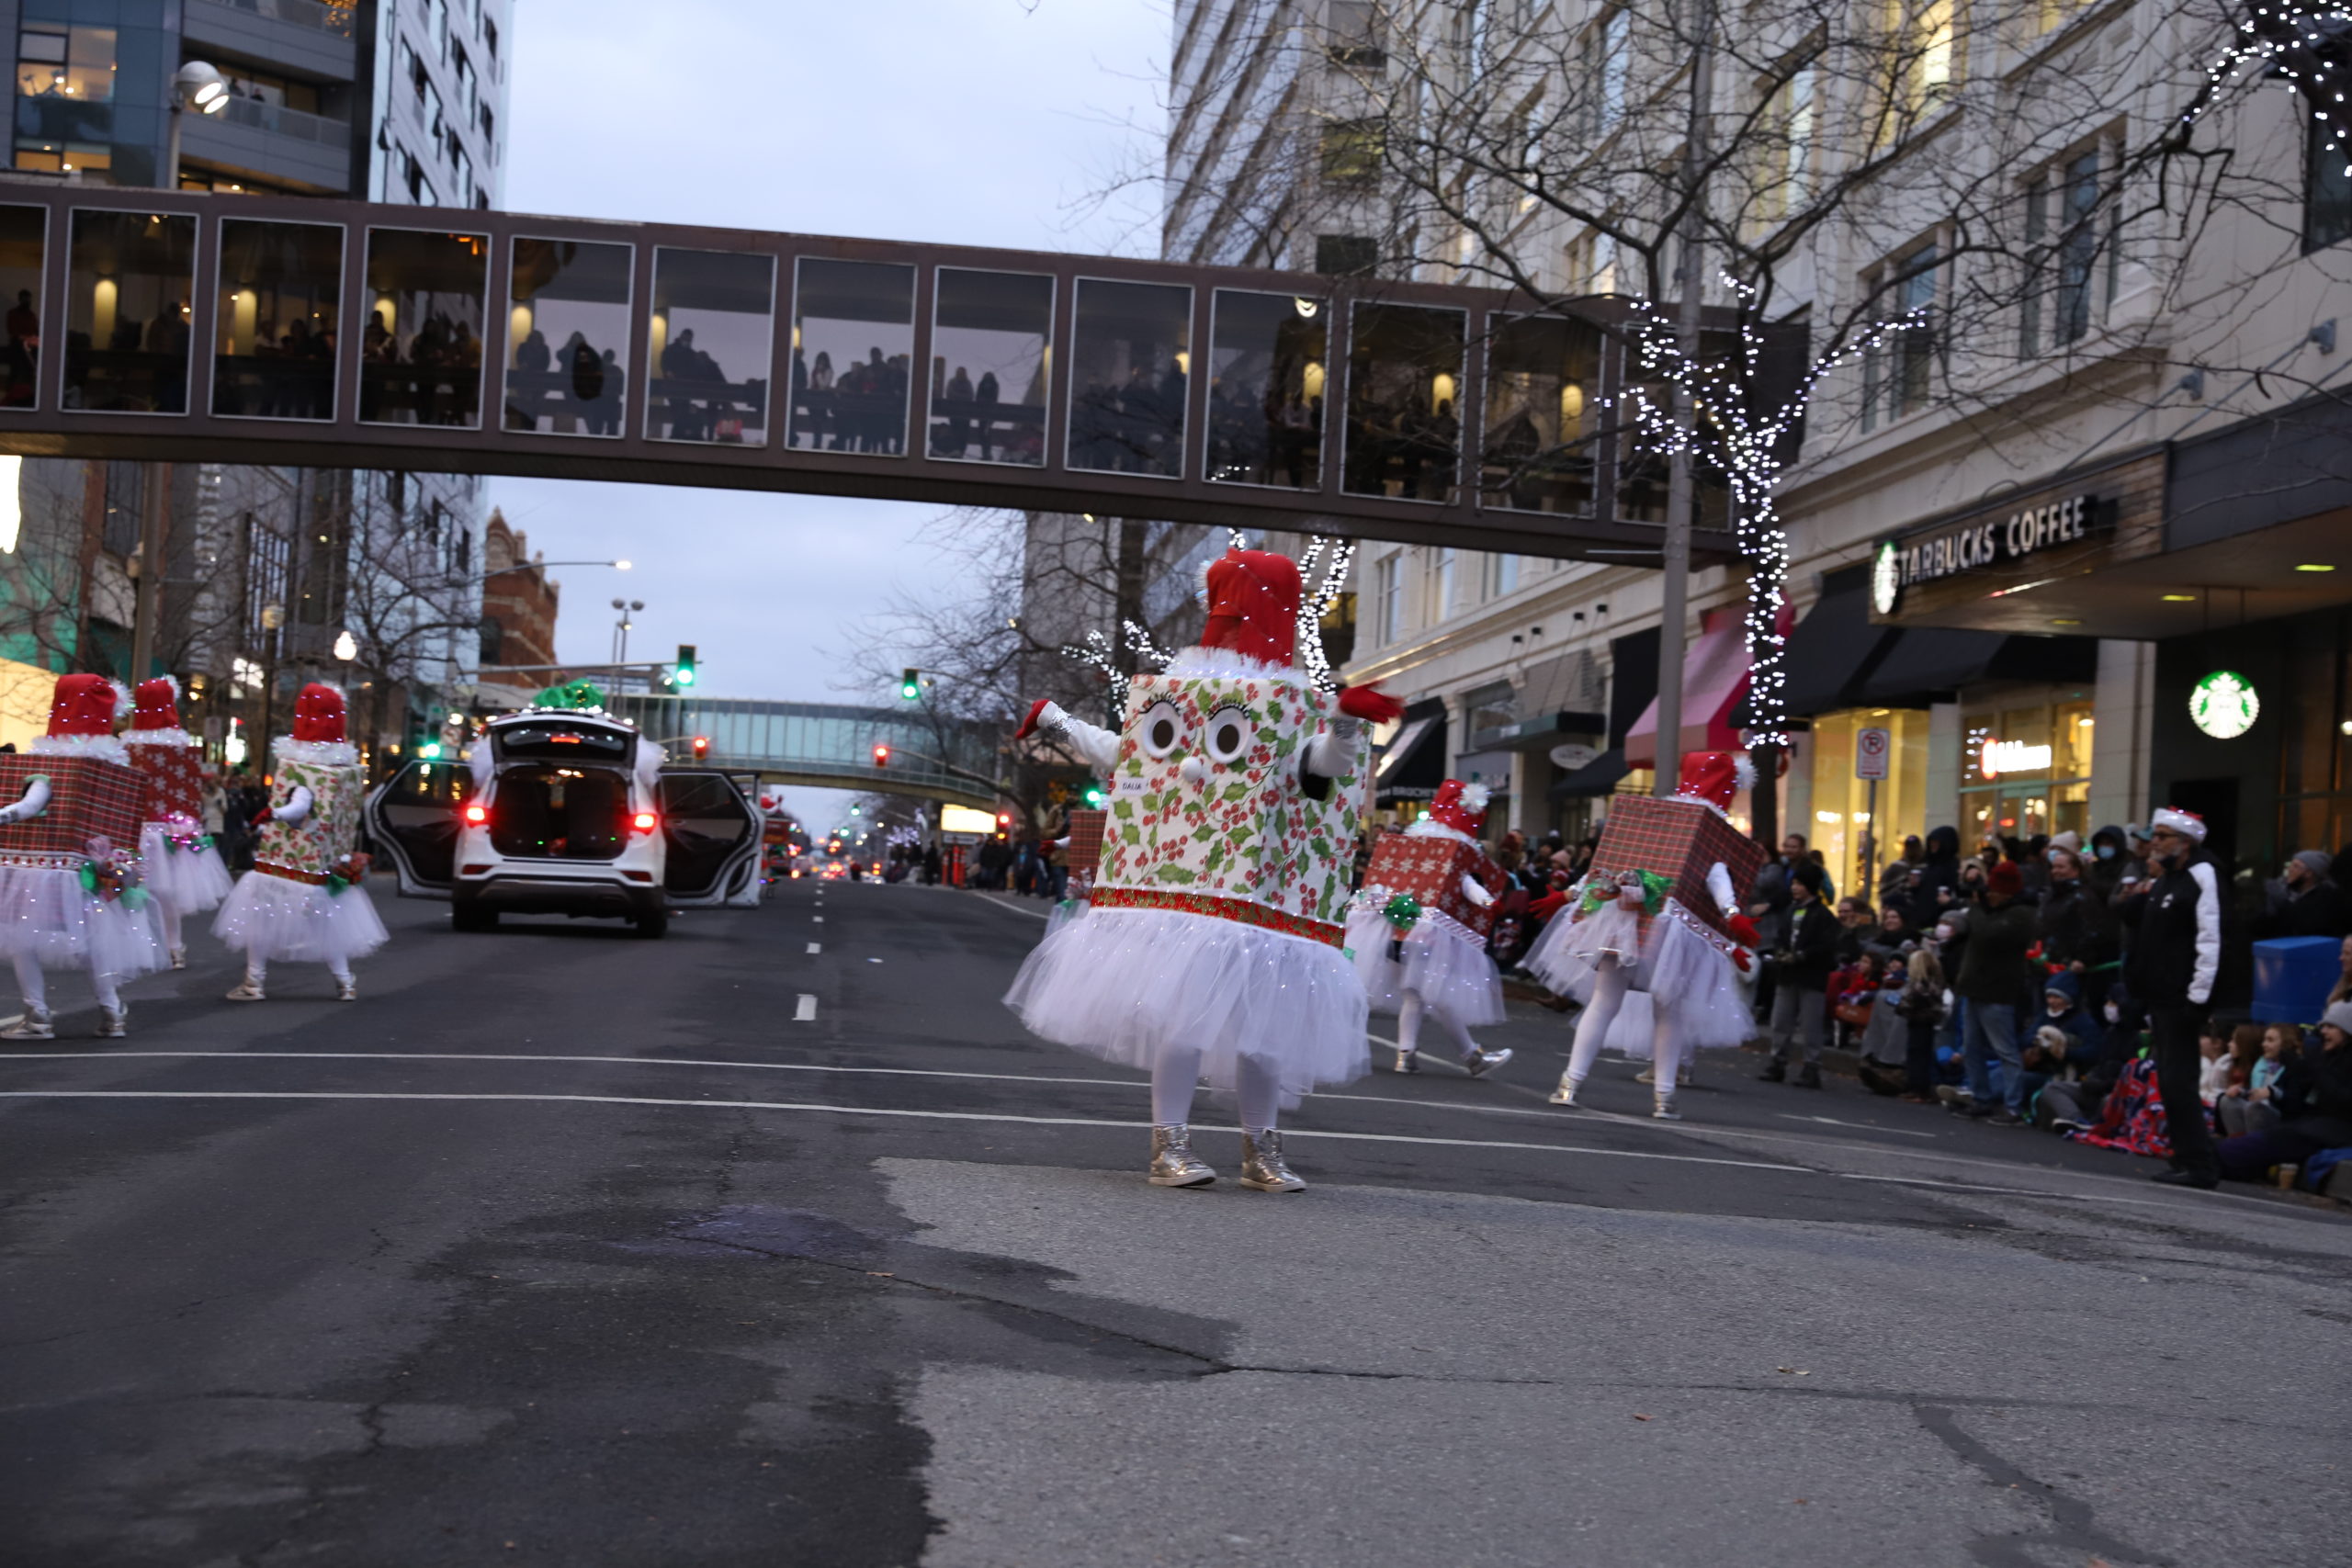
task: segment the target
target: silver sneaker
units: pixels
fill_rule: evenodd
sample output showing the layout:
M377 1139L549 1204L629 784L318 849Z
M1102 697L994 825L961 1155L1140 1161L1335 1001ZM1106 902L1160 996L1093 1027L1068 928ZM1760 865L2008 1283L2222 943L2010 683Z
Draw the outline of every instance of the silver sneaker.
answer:
M1148 1180L1155 1186L1189 1187L1209 1184L1216 1179L1216 1172L1191 1151L1188 1124L1182 1123L1152 1125L1152 1155L1148 1169Z
M1418 1072L1419 1066L1418 1051L1400 1048L1397 1053L1394 1070L1398 1073L1409 1074Z
M0 1040L17 1040L35 1041L54 1039L54 1032L51 1016L46 1010L28 1009L22 1016L5 1029L0 1029Z
M1578 1103L1577 1096L1580 1086L1578 1081L1564 1074L1557 1086L1549 1097L1550 1104L1575 1108Z
M1510 1047L1491 1051L1475 1048L1464 1059L1463 1064L1469 1077L1476 1078L1508 1063L1514 1054Z
M184 946L172 948L170 952L170 968L175 971L184 970L187 967L187 951Z
M1271 1129L1256 1130L1243 1129L1243 1165L1240 1183L1245 1187L1270 1192L1293 1192L1305 1190L1306 1184L1288 1168L1283 1158L1279 1132Z
M119 1010L101 1010L100 1021L95 1032L95 1036L98 1038L121 1038L127 1036L128 1006Z
M266 994L262 987L248 978L225 994L225 999L241 1002L258 1002L266 999Z
M1676 1106L1676 1097L1670 1092L1654 1093L1653 1119L1662 1121L1679 1121L1683 1119Z
M335 982L337 989L336 998L340 1001L356 1001L357 998L356 977L339 979Z

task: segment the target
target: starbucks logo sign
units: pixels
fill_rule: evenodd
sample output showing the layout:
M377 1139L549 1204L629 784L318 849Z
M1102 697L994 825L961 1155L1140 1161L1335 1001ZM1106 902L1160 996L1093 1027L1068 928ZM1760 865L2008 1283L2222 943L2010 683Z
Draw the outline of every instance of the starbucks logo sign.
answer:
M1892 614L1899 598L1902 583L1902 561L1900 552L1893 540L1884 540L1879 547L1872 564L1871 581L1871 602L1876 612L1883 615Z
M2202 733L2219 739L2235 739L2246 733L2256 722L2261 709L2254 685L2243 675L2232 671L2216 671L2199 681L2192 689L2188 704L2192 721Z

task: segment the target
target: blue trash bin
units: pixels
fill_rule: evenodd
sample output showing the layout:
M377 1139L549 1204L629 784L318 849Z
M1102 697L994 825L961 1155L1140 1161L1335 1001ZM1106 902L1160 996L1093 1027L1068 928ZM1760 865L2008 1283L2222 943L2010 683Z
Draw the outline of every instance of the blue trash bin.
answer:
M2340 941L2326 937L2293 937L2254 942L2254 1000L2250 1015L2256 1021L2315 1024L2324 1010L2327 996L2340 975Z

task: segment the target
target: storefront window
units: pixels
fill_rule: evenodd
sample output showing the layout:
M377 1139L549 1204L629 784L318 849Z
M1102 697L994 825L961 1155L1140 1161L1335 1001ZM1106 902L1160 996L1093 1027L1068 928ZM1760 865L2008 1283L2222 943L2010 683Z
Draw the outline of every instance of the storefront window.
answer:
M2054 703L1975 711L1964 716L1962 788L1963 848L1973 851L1991 840L2026 841L2067 831L2089 838L2088 795L2094 742L2093 705L2085 698L2073 697Z
M1875 897L1877 869L1899 855L1905 837L1926 833L1928 714L1917 709L1852 709L1816 717L1813 722L1811 755L1814 820L1809 824L1791 823L1791 831L1804 831L1829 866L1836 886ZM1870 781L1857 777L1857 742L1860 732L1871 728L1884 729L1889 734L1887 777L1878 783L1874 810Z

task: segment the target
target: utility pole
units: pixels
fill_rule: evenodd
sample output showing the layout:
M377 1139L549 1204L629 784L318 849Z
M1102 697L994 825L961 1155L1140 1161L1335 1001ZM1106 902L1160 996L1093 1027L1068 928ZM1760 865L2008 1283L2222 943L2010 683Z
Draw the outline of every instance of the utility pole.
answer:
M1687 653L1688 592L1694 486L1691 448L1697 415L1688 375L1699 361L1703 287L1702 258L1705 207L1702 182L1712 85L1712 35L1715 18L1713 0L1697 0L1697 31L1691 73L1691 105L1683 158L1683 191L1690 205L1678 250L1679 302L1678 344L1683 375L1676 383L1672 404L1677 445L1670 457L1667 522L1663 544L1663 592L1657 702L1656 796L1671 795L1677 788L1681 745L1683 671Z
M135 586L130 682L145 680L151 671L162 608L162 592L166 573L164 558L168 492L173 472L172 465L158 463L142 467L143 487L137 581Z

